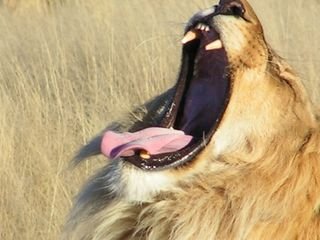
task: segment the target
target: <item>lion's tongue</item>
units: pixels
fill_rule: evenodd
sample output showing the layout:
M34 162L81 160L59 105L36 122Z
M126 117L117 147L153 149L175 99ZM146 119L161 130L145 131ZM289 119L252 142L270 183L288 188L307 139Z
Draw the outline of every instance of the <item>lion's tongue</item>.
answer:
M162 128L148 128L134 133L125 132L127 133L116 133L111 131L107 131L104 135L102 140L101 149L103 154L108 157L112 159L122 156L131 156L135 154L135 150L145 150L151 155L174 152L179 150L187 146L191 141L193 137L186 134L182 131L172 129Z

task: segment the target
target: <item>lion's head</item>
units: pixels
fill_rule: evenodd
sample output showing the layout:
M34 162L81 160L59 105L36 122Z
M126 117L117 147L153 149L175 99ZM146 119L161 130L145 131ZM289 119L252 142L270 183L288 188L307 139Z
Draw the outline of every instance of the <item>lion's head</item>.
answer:
M121 185L122 194L132 200L147 201L160 192L174 187L177 182L187 181L197 174L211 171L226 164L245 164L256 161L273 148L273 143L280 140L284 143L290 143L292 149L300 147L299 143L294 140L309 136L305 126L312 127L316 124L303 88L299 80L266 43L262 27L256 15L247 1L223 0L217 5L197 13L190 19L186 27L183 41L183 50L182 63L177 83L162 100L156 99L153 108L149 108L147 114L141 122L137 122L128 130L132 132L154 126L178 129L193 137L193 141L186 147L178 151L163 154L144 156L138 153L133 156L114 161L121 169L117 184Z

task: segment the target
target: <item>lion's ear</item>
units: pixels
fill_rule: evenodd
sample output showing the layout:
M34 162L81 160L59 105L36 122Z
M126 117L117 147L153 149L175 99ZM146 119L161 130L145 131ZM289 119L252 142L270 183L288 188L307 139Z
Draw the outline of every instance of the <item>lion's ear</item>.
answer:
M304 121L308 126L317 126L320 119L320 106L316 106L312 101L308 93L304 83L301 79L285 60L279 56L269 47L269 70L268 72L272 75L273 79L276 79L282 83L291 91L294 102L296 108L300 108L300 110L295 110L296 114L298 114L300 119Z
M296 74L285 60L274 52L271 48L272 47L268 46L268 58L269 70L274 76L278 78L282 81L289 83L292 88L295 84L300 85L300 81ZM298 88L302 90L301 86L297 86Z

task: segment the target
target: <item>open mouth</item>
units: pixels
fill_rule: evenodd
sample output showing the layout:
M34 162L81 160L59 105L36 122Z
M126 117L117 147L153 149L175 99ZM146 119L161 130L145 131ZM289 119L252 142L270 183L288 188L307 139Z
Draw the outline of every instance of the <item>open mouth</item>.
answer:
M192 141L185 147L177 151L166 153L152 155L145 151L136 151L133 156L124 157L124 160L144 170L158 170L180 166L187 164L193 160L206 146L210 141L216 130L223 116L225 110L228 104L231 92L231 83L228 72L228 61L226 52L221 41L218 33L209 23L213 16L207 17L190 23L186 30L184 37L182 41L183 45L182 65L176 86L174 97L159 125L154 127L171 128L182 131L187 135L192 136Z

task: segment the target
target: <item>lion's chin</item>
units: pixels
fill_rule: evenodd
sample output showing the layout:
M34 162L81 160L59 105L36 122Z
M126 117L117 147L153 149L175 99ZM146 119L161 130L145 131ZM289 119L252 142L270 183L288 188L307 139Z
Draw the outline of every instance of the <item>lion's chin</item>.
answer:
M120 194L122 198L129 202L137 203L141 203L152 202L156 196L158 196L162 192L167 192L173 189L177 183L178 179L174 175L161 171L155 171L149 172L138 169L130 164L124 164L122 171L121 181L121 185L122 185Z

